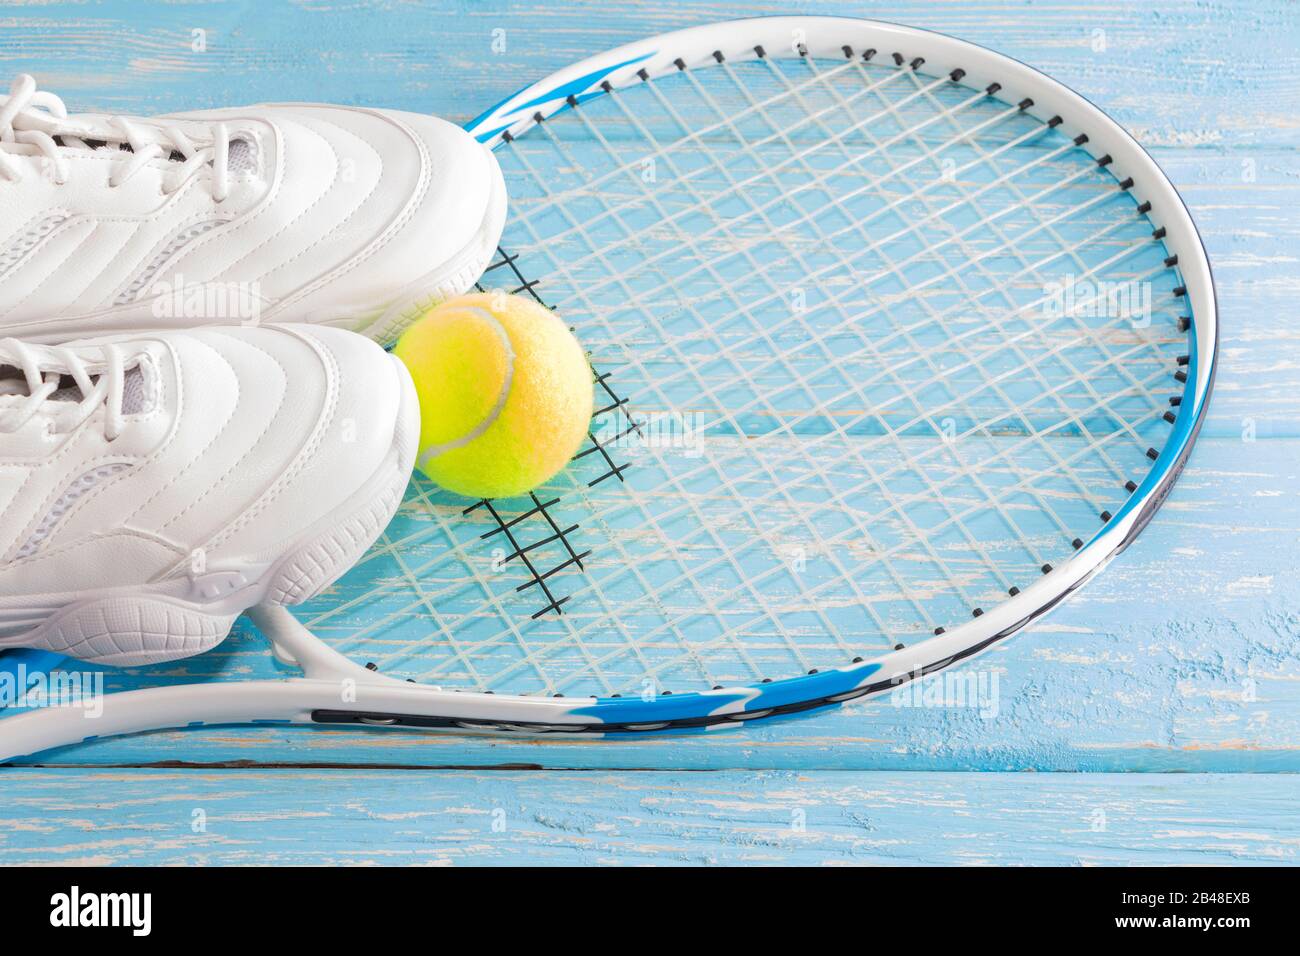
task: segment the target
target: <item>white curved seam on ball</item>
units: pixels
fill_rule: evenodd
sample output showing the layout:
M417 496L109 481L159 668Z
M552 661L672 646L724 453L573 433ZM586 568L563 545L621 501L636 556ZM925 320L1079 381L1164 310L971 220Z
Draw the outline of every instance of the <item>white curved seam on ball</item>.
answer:
M494 405L480 423L467 434L454 441L431 447L420 457L419 466L423 468L440 455L464 446L477 439L498 419L508 398L512 386L515 360L512 344L504 327L490 312L480 307L466 306L466 310L477 315L495 329L501 339L507 361L505 378Z

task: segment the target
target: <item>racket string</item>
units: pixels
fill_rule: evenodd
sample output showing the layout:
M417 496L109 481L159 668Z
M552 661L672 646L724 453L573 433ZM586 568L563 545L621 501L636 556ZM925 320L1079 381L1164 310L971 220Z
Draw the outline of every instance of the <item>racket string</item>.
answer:
M927 149L918 139L916 144L924 156L935 164L937 173L945 179L954 191L964 195L966 203L980 215L1001 244L1020 264L1023 271L1036 272L1021 251L1020 244L1010 238L1000 225L985 213L979 201L965 192L957 175L945 175L938 153ZM1037 432L1022 413L1020 417L1026 433L1038 435L1040 447L1072 481L1076 489L1091 502L1098 515L1105 509L1092 490L1069 470L1043 432ZM1074 250L1069 249L1058 231L1043 219L1037 206L1029 201L1014 179L1005 180L1006 187L1021 203L1039 227L1043 228L1081 270L1087 268ZM1009 308L1016 310L1019 305L999 276L994 275L976 254L977 250L959 241L964 257L988 280L988 288L1001 296ZM1065 402L1057 402L1055 409L1093 442L1096 449L1105 459L1118 478L1129 477L1096 442L1083 417L1071 410ZM945 117L956 137L975 152L981 162L990 166L992 159L977 138L971 137L952 117ZM1026 355L1013 341L1006 346L1023 360L1022 369L1034 377L1046 389L1050 389L1037 361ZM1129 373L1127 362L1115 362L1113 368L1128 379L1130 385L1144 392L1150 398L1153 412L1159 407L1146 388ZM1096 401L1103 400L1092 384L1089 377L1064 359L1073 376ZM1007 522L1008 528L1019 537L1021 543L1040 565L1045 563L1030 539L1020 534L1012 522ZM1096 331L1079 321L1076 327L1081 336L1089 340L1101 350L1102 346ZM1008 408L1019 411L1019 406L992 379L989 383ZM974 291L958 271L952 275L967 300L973 300ZM970 469L970 476L978 485L992 504L997 498L979 479L979 469ZM1039 495L1035 495L1040 505L1054 519L1062 532L1071 535L1056 514ZM943 445L960 465L960 443L950 442ZM922 189L912 195L921 202L927 210L933 212L933 205ZM925 297L918 297L918 303L937 320L933 308ZM1032 326L1041 331L1040 339L1047 344L1047 327ZM919 345L908 336L908 343L911 351L920 352ZM897 270L897 265L889 260L887 253L882 250L881 254L891 269ZM909 74L920 90L924 86L914 72ZM886 152L882 158L892 169L897 168ZM940 226L950 228L951 224L942 217L936 217ZM926 97L940 113L940 107L926 91ZM807 60L809 68L816 72L816 61ZM1146 447L1134 431L1133 436L1141 446ZM911 128L908 134L916 140L915 128ZM936 376L941 371L929 363ZM980 548L978 541L970 540L973 547ZM989 565L994 564L981 549ZM1123 426L1132 432L1131 426L1124 422ZM859 62L859 69L865 74L865 68ZM1011 586L1004 576L1003 585ZM834 88L827 86L834 95Z
M452 550L402 565L392 588L422 592L394 605L429 613L427 648L396 651L391 660L418 663L423 675L481 689L609 691L672 683L687 688L801 672L921 635L1036 571L1132 471L1129 446L1141 452L1161 368L1159 330L1131 331L1085 314L1104 294L1080 295L1071 314L1044 319L1046 269L1069 263L1081 281L1160 274L1130 267L1153 249L1129 198L1090 159L1076 169L1075 144L982 93L900 69L875 79L855 60L823 70L811 59L758 65L767 81L724 62L708 86L692 71L609 93L541 123L500 151L517 208L495 273L558 309L595 351L598 375L616 374L638 409L693 410L709 437L699 458L648 443L630 448L630 480L583 487L580 474L556 497L575 512L585 548L597 549L563 620L519 625L509 577L484 570L475 545L442 498L424 490L415 502L430 540L450 541ZM789 546L811 548L810 569L797 572L776 555ZM535 514L534 548L569 543ZM814 294L805 311L788 307L792 275ZM608 478L614 460L592 447L587 458ZM647 158L668 172L661 184L642 179Z
M746 582L746 589L752 605L762 609L761 619L776 623L779 632L803 668L807 663L796 643L780 625L781 617L769 604L761 588L756 587L741 565L743 553L729 547L712 532L712 523L697 508L694 515L696 528L711 536L713 546L731 565L730 570L735 580ZM680 579L672 581L673 585L685 582L691 585L697 599L701 600L717 621L726 617L721 608L715 605L708 596L708 589L699 587L691 571L686 571ZM747 659L753 671L750 678L763 676L763 669L752 664L746 645L736 642L733 649L743 659ZM615 151L595 128L587 127L594 140L599 141L611 158L617 160ZM764 541L765 531L752 515L745 515L751 525L755 541ZM579 288L580 284L567 269L562 261L558 261L555 268L567 278L569 288ZM833 627L819 609L815 612L822 617L826 633L839 639L840 629ZM724 641L735 636L743 631L743 627L724 630L719 640ZM769 473L771 487L785 491L784 486L775 475ZM629 301L635 301L635 292L620 280L624 293ZM690 659L698 663L698 648L693 645L686 647ZM658 324L649 311L643 311L643 317L650 327ZM660 221L669 224L671 216L659 206L658 211ZM581 169L581 164L573 157L566 154L565 158L572 168ZM563 142L551 139L553 146L559 153L566 153ZM643 513L644 523L652 528L655 524L653 515ZM675 634L675 629L667 628L642 637L656 637L660 633ZM728 482L728 476L715 468L715 477L722 483ZM545 181L535 170L530 170L533 180L540 185ZM583 232L581 224L570 220L570 228L576 233ZM588 247L599 256L602 247L588 240ZM874 611L867 600L865 595L861 595L864 608L874 615ZM624 560L629 561L629 566L635 568L637 563L633 556L624 554ZM531 237L536 247L543 244L541 238L534 233ZM684 493L681 499L694 505L694 496ZM530 229L528 217L520 217L520 225ZM671 337L660 329L661 341L670 342ZM617 546L621 538L615 533L608 536ZM617 271L612 266L608 268L615 280L619 278ZM725 282L715 274L714 278L720 287L725 287ZM625 232L630 236L635 236L635 231L624 225ZM647 193L646 198L657 207L653 194ZM816 536L815 529L809 524L805 530ZM666 283L673 281L666 275L660 275L661 280ZM691 237L678 233L679 238L688 242ZM877 619L877 626L884 630L884 621ZM839 648L846 654L851 653L846 645ZM794 502L787 499L786 505L793 508ZM652 678L658 675L656 670L649 673ZM621 222L620 217L615 213L612 218ZM619 99L616 93L611 95L611 99ZM707 668L701 667L701 671L707 675ZM667 396L660 394L661 398L667 401ZM739 430L739 425L733 421L733 425ZM647 593L653 593L651 588L647 587ZM685 362L685 356L678 356ZM562 213L566 207L560 206ZM664 545L672 545L665 540Z
M889 484L879 476L864 454L855 454L854 459L871 481L876 491L890 506L889 513L907 525L913 543L921 546L936 566L946 568L946 563L916 525L908 519L907 511L891 490ZM870 543L871 549L893 584L911 605L926 629L933 630L936 625L914 587L910 586L883 549L872 540L868 521L857 518L855 525L857 534ZM873 354L876 367L881 368L900 391L906 393L907 387L878 352L870 345L870 338L860 337L864 351ZM807 179L816 180L816 173L778 125L773 131L772 137L782 139ZM796 320L809 342L820 345L823 358L832 366L835 360L818 333L805 322L801 313L796 310ZM988 571L1000 577L1000 570L979 543L964 526L957 522L968 543L979 555ZM725 62L723 68L738 94L750 104L750 112L761 113L744 84L737 79L735 73ZM784 295L786 290L777 289L760 265L747 250L742 248L741 252L746 258L755 275L764 278L774 296ZM870 599L855 587L855 596L872 615L873 622L882 633L888 634L891 630L875 611ZM781 231L765 212L751 201L748 207L772 236L781 236ZM837 143L845 154L845 168L854 162L833 132L814 119L825 143ZM783 243L783 247L804 274L813 272L796 246L791 243ZM908 460L909 454L896 430L886 428L884 433L897 451L899 460ZM973 608L977 603L966 591L959 576L946 569L962 601ZM691 74L685 76L701 99L717 110L717 105ZM834 306L846 327L857 320L846 312L843 301L836 298L827 303ZM843 439L846 450L855 448L842 424L832 417L835 432ZM930 486L930 495L947 509L949 504L935 492L928 471L922 470L918 472ZM814 393L810 383L799 373L792 370L793 376L808 395ZM743 136L733 123L726 126L742 149L745 144ZM659 93L658 98L677 121L685 127L684 121ZM839 571L846 581L855 582L855 576L842 566ZM854 270L841 254L839 266L851 274ZM836 496L828 478L822 475L832 502ZM897 273L897 267L881 250L880 254L890 269ZM738 301L733 303L736 311L752 315L744 305ZM715 157L713 165L725 175L726 171ZM823 542L820 552L834 555L835 550L826 548ZM870 245L871 239L859 228L860 237ZM779 190L781 184L772 173L767 173ZM706 201L691 189L694 199L702 204ZM673 168L674 183L681 183L681 178ZM885 154L883 147L873 147L872 152ZM792 85L786 84L787 95L794 95ZM908 345L915 351L919 346L909 339ZM809 117L818 117L816 111L808 109ZM767 338L774 351L778 351L777 345ZM670 151L660 151L666 160ZM845 106L843 99L839 97L838 106ZM882 115L888 108L887 101L881 111ZM838 246L831 246L837 253L841 251ZM624 106L623 115L630 115ZM761 325L756 321L755 326L761 330ZM700 382L703 391L708 387Z
M793 513L802 517L802 532L817 542L817 551L833 563L839 575L854 591L853 596L872 619L872 623L880 633L889 633L890 628L876 611L870 598L857 585L856 577L841 564L835 549L829 548L810 519L804 516L791 496L790 490L766 464L765 459L760 455L754 459L765 472L764 476L770 487L781 492L784 499L781 503ZM644 204L653 210L657 221L671 228L676 241L688 249L695 244L694 237L680 229L641 176L636 178ZM672 185L684 188L693 202L704 209L717 198L703 195L684 176L672 160L673 149L661 149L655 155L664 162L672 176ZM732 314L749 316L756 333L763 337L773 352L779 354L780 348L746 304L734 293L726 305ZM662 327L650 309L640 309L645 326L655 329L658 338L668 346L674 359L685 369L691 368L689 361L673 344L673 339ZM884 567L892 582L912 605L924 621L929 618L926 610L891 563L883 562ZM765 282L773 299L784 296L785 292L772 283L767 273L743 244L736 252L745 258L753 276ZM814 606L814 613L820 620L827 634L835 637L847 659L861 649L851 649L840 640L841 630L830 622L821 608ZM672 107L653 84L647 88L658 98L666 113L672 116L685 137L689 135L691 127ZM598 128L583 120L588 132L599 143L613 164L620 162L617 153ZM616 92L610 94L611 101L622 110L622 114L647 142L651 135L624 106L621 96ZM714 269L707 256L701 256L700 266L721 292L731 291L726 280ZM749 207L772 236L781 236L780 228L750 202ZM746 143L732 122L716 123L717 128L729 131L743 150ZM687 72L683 75L719 116L723 114ZM857 521L857 531L873 550L879 550L867 527ZM729 181L728 171L712 151L707 151L710 164ZM814 390L803 376L791 369L795 381L803 387L806 397L814 396ZM825 475L815 470L831 502L835 499L835 490ZM810 271L796 247L786 246L786 250L805 272ZM631 241L636 231L616 213L612 218L618 222ZM724 415L726 422L738 434L744 431L735 415ZM693 384L699 394L706 395L710 386L698 376ZM819 342L815 331L796 318L810 341ZM852 444L832 416L829 420L845 440L845 448L851 448ZM765 410L774 421L783 417L777 409L767 405ZM666 405L671 400L657 387L655 398ZM659 278L667 286L671 286L674 277L660 271ZM763 541L766 536L755 520L756 541ZM802 660L802 655L794 641L787 641L794 655ZM587 242L593 252L604 257L598 244ZM757 115L762 109L751 100L749 111ZM823 356L832 366L835 357L825 352ZM750 588L760 597L761 607L767 604L761 600L761 589ZM725 482L729 476L719 472L715 476ZM764 607L772 620L779 620L771 610ZM554 140L557 149L563 149L562 141ZM853 321L841 312L846 323ZM781 527L780 532L790 531L789 527ZM882 486L880 490L887 495L888 489ZM737 565L738 576L742 570Z
M1034 368L1031 360L1026 359L1024 368L1025 368L1032 372L1037 372ZM911 343L913 344L913 351L919 354L921 358L925 358L928 356L918 351L920 350L915 348L915 343ZM1005 291L999 286L995 286L992 291L997 291L1001 292L1005 297L1006 295ZM1076 420L1076 422L1080 427L1082 431L1086 432L1087 430L1085 425L1080 421ZM907 331L905 328L899 331L906 336ZM1010 243L1006 243L1008 248L1014 248ZM1085 332L1089 331L1086 328L1081 326L1081 329ZM1013 403L1008 402L1008 407L1014 407ZM1119 368L1124 368L1123 363L1119 363ZM1014 300L1009 300L1010 304L1015 305ZM1116 468L1118 474L1123 474L1123 472ZM1081 485L1079 490L1085 490ZM1024 262L1023 257L1020 257L1021 261ZM890 263L891 265L896 267L894 263ZM791 249L790 252L795 252L795 250ZM626 115L626 110L624 110L624 114ZM1094 341L1097 339L1093 336ZM1135 386L1138 383L1134 382ZM1095 396L1095 390L1091 390L1094 392ZM1131 378L1130 376L1130 380L1133 381ZM1081 378L1083 376L1078 376ZM1027 429L1027 431L1031 429ZM1145 448L1145 444L1143 447ZM1040 378L1041 381L1041 375Z
M1007 181L1007 188L1020 199L1025 209L1067 255L1079 270L1086 270L1086 265L1078 253L1078 247L1069 245L1050 222L1044 220L1037 205L1029 203L1013 178ZM990 222L991 229L1002 239L1005 247L1022 265L1029 267L1018 243L1008 242L1000 226ZM1104 351L1104 346L1096 330L1079 320L1074 326L1080 333L1090 339L1097 348ZM982 262L976 260L975 265L987 274L992 287L997 290L1013 309L1017 303L999 282L983 268ZM1097 399L1101 398L1089 376L1075 367L1070 368L1083 387ZM1142 387L1130 372L1128 363L1117 363L1113 369L1126 378L1133 387ZM988 163L989 159L979 140L969 140L969 146ZM1025 361L1030 373L1042 380L1041 372L1033 361ZM1128 429L1140 445L1141 441L1128 423L1121 420L1119 424ZM1116 474L1127 477L1120 468L1108 460ZM1086 426L1082 420L1075 419L1075 424L1086 433ZM1071 415L1068 407L1062 404L1058 407L1062 414ZM1152 398L1153 411L1159 409L1159 402ZM978 210L979 203L971 199L971 205ZM964 291L968 294L972 291L962 283ZM1121 184L1121 192L1127 188ZM1147 275L1148 280L1155 276Z
M986 569L1008 589L1013 586L979 539L955 516L948 500L934 485L928 469L918 469L917 473L924 478L930 498L940 504L962 533L968 545L978 554ZM979 478L978 471L965 463L958 453L959 444L945 441L941 447L947 450L954 464L965 471L967 479L972 481L990 504L997 504L997 498ZM923 352L918 342L903 330L903 337L910 353L922 356L932 375L938 377L944 373ZM925 548L936 565L943 567L947 564L937 553L924 533L909 521L914 539ZM872 476L882 495L893 507L895 513L906 517L907 512L900 502L889 492L887 483ZM1041 564L1036 546L1011 522L1007 521L1004 526L1019 538L1021 545ZM870 345L869 339L863 338L864 343L875 355L876 365L890 373L891 380L905 391L905 386L891 367ZM918 161L929 160L942 167L938 153L947 147L946 143L937 151L928 150L923 143L918 143L920 150ZM877 253L892 274L901 274L898 264L891 258L885 248L880 248ZM835 143L847 160L851 159L843 143L838 141L829 129L820 126L827 143ZM899 168L890 158L888 150L881 150L880 155L887 168L887 176L898 174ZM969 135L936 105L936 116L949 120L958 139ZM953 575L963 602L973 608L979 605L961 586L959 580ZM932 321L937 319L934 308L924 296L915 299L929 315ZM821 86L831 93L836 102L843 107L844 102L832 85L823 80ZM900 458L906 460L906 452L896 431L889 434L900 452ZM954 277L969 300L971 290L958 274ZM771 66L770 61L764 61L776 79L786 81L785 75ZM729 69L732 82L744 96L748 92ZM905 127L907 138L918 140L917 127ZM819 75L815 61L805 57L805 62L814 75ZM890 200L880 190L878 181L872 183L884 204ZM1001 390L997 389L999 395L1007 404L1008 409L1016 407ZM934 215L934 207L927 198L923 200L927 213ZM892 112L891 104L882 97L881 110ZM962 249L968 259L973 257L972 251L961 242ZM924 191L920 189L912 194L912 200L921 199ZM859 228L859 232L864 242L870 243L872 239ZM1005 245L1010 245L1010 241L999 230L999 237ZM949 225L940 215L937 221L942 225ZM1027 432L1033 429L1022 416ZM810 176L815 172L805 165L805 172ZM838 306L842 318L847 319L842 306ZM918 92L926 92L918 79ZM1013 308L1017 304L1004 293ZM1042 131L1030 131L1027 138ZM792 90L791 84L785 82L786 88ZM1039 497L1040 504L1047 504ZM996 389L996 383L989 384ZM974 203L969 203L978 210Z

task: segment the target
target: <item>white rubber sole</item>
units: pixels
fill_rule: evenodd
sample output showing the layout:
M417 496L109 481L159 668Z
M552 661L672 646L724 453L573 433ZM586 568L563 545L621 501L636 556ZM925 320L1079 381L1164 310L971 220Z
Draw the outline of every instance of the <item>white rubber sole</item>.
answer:
M94 664L141 666L189 657L211 649L224 641L239 614L256 605L293 606L315 597L351 569L383 531L401 503L413 467L419 431L418 400L408 374L394 356L404 386L392 448L372 477L342 506L305 531L277 560L255 571L226 571L77 599L63 605L32 630L0 641L0 645L51 651Z

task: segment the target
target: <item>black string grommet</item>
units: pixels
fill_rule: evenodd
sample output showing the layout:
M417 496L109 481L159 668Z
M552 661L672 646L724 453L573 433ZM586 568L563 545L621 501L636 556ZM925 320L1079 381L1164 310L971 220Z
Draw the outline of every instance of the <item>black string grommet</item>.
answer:
M1176 414L1171 411L1166 411L1162 416L1165 421L1171 424L1176 423Z
M715 50L712 55L717 63L722 63L725 61L725 57L720 50Z
M1134 184L1132 177L1128 177L1121 181L1119 185L1122 190L1126 191L1132 188Z
M815 675L820 672L815 668L808 670L808 675Z
M1182 396L1176 395L1170 397L1168 401L1170 405L1176 407L1181 405Z
M1187 375L1185 371L1180 370L1174 373L1174 378L1181 383L1185 383L1187 380Z
M756 55L760 58L764 58L766 55L764 47L761 45L756 45L753 49Z
M772 678L763 678L760 682L760 683L767 684L772 682Z
M1157 241L1165 239L1166 231L1165 227L1160 227L1152 232L1152 238Z
M1030 98L1025 98L1017 104L1018 110L1024 111L1033 106L1033 100Z
M920 57L916 57L911 61L910 65L913 70L918 70L925 62L924 58Z
M1186 286L1177 286L1172 292L1175 297L1182 297L1186 295L1187 291Z
M808 52L806 45L801 43L795 48L801 58L807 58Z
M580 104L576 96L571 93L566 99L566 103L572 108L575 108Z
M1186 332L1191 327L1191 319L1187 316L1179 316L1177 322L1177 326L1180 331Z
M670 696L674 693L670 690L665 690L661 692L661 696Z
M600 85L601 89L606 93L611 93L613 90L612 84L607 80L603 80Z
M1159 453L1153 448L1148 448L1145 454L1147 458L1154 461L1159 457Z
M975 608L972 612L972 616L976 618L982 616L984 612L983 612L982 608Z
M1100 515L1101 520L1105 523L1109 522L1113 517L1111 513L1107 510L1103 510Z
M1176 360L1179 366L1185 366L1189 364L1190 359L1190 355L1179 355Z
M1021 593L1018 587L1013 586L1008 589L1008 594L1013 597Z
M862 663L865 659L860 656L852 658L851 663Z
M1001 83L993 82L985 90L986 95L993 96L1002 89Z
M1050 563L1045 563L1041 568L1042 574L1047 574L1051 572L1053 568Z
M1125 489L1130 493L1134 492L1137 488L1137 484L1131 480L1129 480L1124 485Z
M945 632L945 628L941 627L936 627L933 632L935 636L941 635Z
M863 61L870 61L876 55L878 51L874 48L870 48L863 52Z
M1098 167L1104 168L1113 163L1113 159L1110 154L1106 154L1096 160Z
M846 44L841 47L841 49L847 59L852 59L853 55L852 50L850 46Z
M892 54L892 58L894 61L896 66L901 66L905 63L905 59L900 53L896 52Z
M1171 268L1177 265L1178 260L1177 254L1167 257L1164 261L1164 266Z
M1152 207L1150 201L1145 201L1138 206L1137 211L1138 215L1145 215L1150 212Z
M636 75L643 81L648 81L649 77L648 72L643 68L637 69Z
M964 70L960 68L952 70L949 76L950 80L955 83L958 82L966 75Z
M1080 134L1075 137L1073 141L1075 146L1082 146L1090 140L1086 134Z
M905 648L905 644L901 643L896 644L893 648L896 651L900 651ZM940 628L938 632L943 632Z
M508 130L502 133L502 141L508 144L513 142L514 138Z
M369 671L374 672L378 672L378 665L372 662L367 662L365 668Z
M1050 128L1055 128L1063 123L1063 120L1058 114L1049 119L1046 125Z

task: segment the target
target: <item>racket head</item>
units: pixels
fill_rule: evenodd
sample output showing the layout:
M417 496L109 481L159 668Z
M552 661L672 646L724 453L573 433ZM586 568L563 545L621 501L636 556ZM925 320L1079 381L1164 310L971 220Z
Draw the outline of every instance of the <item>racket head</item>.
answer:
M702 26L625 46L567 68L505 99L466 127L501 158L512 198L512 219L482 287L533 295L572 324L592 353L602 414L707 407L729 383L705 380L712 365L734 375L771 373L779 358L739 371L718 360L742 336L763 339L764 325L791 326L788 315L736 292L746 270L769 268L791 285L818 273L822 261L796 244L826 238L799 213L779 219L776 189L807 197L842 170L813 161L829 122L869 118L900 134L848 136L854 148L870 152L886 140L912 163L932 143L901 135L927 113L969 111L966 132L1009 112L1008 127L983 145L1032 158L980 162L979 154L949 146L971 183L937 195L958 197L1050 152L1047 173L1084 169L1073 203L1106 187L1133 222L1104 241L1107 252L1132 239L1151 240L1139 266L1105 267L1107 278L1153 277L1163 328L1132 361L1165 361L1172 406L1093 403L1088 413L1121 418L1114 428L1150 436L1152 444L1128 449L1129 484L1085 514L1069 510L1068 531L1029 577L1021 566L1005 592L973 603L929 632L891 634L885 647L854 643L850 630L873 620L808 608L820 598L853 599L848 580L862 565L837 564L846 587L789 584L769 553L756 559L758 588L747 587L733 561L705 560L681 576L717 574L740 600L713 607L710 623L681 602L708 604L709 586L697 579L657 599L652 575L605 574L598 565L616 537L652 536L650 548L616 547L614 560L650 568L674 564L690 546L670 542L676 529L699 544L705 510L683 525L655 499L654 480L688 496L696 491L668 452L632 464L602 443L600 426L568 475L525 502L484 503L464 508L418 479L385 553L405 551L412 560L357 569L342 603L363 613L311 607L302 617L313 631L349 654L376 620L393 635L412 628L375 660L381 669L475 693L510 694L509 716L480 726L608 731L710 727L815 708L882 691L981 652L1050 609L1132 541L1163 501L1189 454L1207 407L1217 355L1217 317L1208 260L1183 201L1144 150L1090 102L1020 62L955 39L899 26L844 18L776 17ZM717 480L703 494L760 495L783 480L781 467L817 465L806 458L770 467L746 460L732 488ZM716 442L762 438L773 426L708 407L701 427ZM749 217L790 232L770 245L746 232L751 253L728 252L717 221ZM1068 223L1011 216L1014 228L1034 237L1033 255L1045 258L1076 240L1056 233ZM787 625L758 591L779 582L780 598L803 597L804 623ZM498 557L527 570L504 587L481 568L495 537ZM786 530L851 512L813 501L810 520L787 516ZM736 654L723 664L727 617L746 616ZM847 396L869 402L877 396L848 386L839 394L808 388L833 408ZM779 370L766 384L786 392L806 370ZM1033 294L973 312L987 320L1033 299ZM602 430L621 438L638 424L634 412ZM895 177L898 191L929 188L926 175ZM527 564L538 541L553 536L551 556ZM741 534L763 536L762 521L746 511ZM1093 345L1117 326L1103 321L1085 329ZM811 66L845 81L830 96ZM897 167L883 162L855 170L888 179ZM748 158L737 143L755 136L766 152ZM751 68L761 74L752 96L737 95ZM860 184L835 183L853 200L871 198ZM770 642L758 660L742 675L741 656ZM856 373L869 370L829 353L818 356ZM867 202L855 214L895 226ZM1048 429L1081 424L1068 408ZM671 382L693 379L684 391L658 386L658 372ZM777 423L794 435L816 416ZM716 349L682 353L672 337ZM698 240L686 255L674 256L666 246ZM796 323L816 335L823 331L814 315ZM674 681L712 653L694 680ZM849 104L855 82L875 90ZM722 473L737 460L722 452L715 470ZM802 647L797 626L819 632ZM673 645L662 657L649 650L659 640ZM741 402L756 403L756 390L740 388ZM763 162L782 170L764 182ZM584 701L543 702L554 693ZM1051 181L1034 173L1025 189ZM642 503L621 509L619 494ZM647 159L656 178L646 186Z
M1211 267L1202 241L1183 199L1144 147L1091 101L1045 74L1016 59L945 34L881 21L853 18L806 16L769 16L702 25L627 44L565 68L510 95L469 122L465 129L494 150L505 140L524 136L538 122L605 94L610 89L622 90L690 68L707 67L718 55L740 62L757 58L759 46L767 56L790 59L819 58L832 62L875 51L874 58L891 59L939 77L960 70L962 84L973 89L999 88L991 95L1010 106L1031 101L1024 111L1046 123L1060 116L1059 132L1068 137L1087 136L1081 148L1097 159L1107 155L1135 181L1132 194L1153 205L1147 218L1167 232L1163 242L1179 259L1178 267L1185 279L1196 368L1182 392L1196 402L1183 433L1166 462L1189 450L1211 394L1217 364L1218 312ZM1153 469L1157 479L1175 469L1171 466Z

